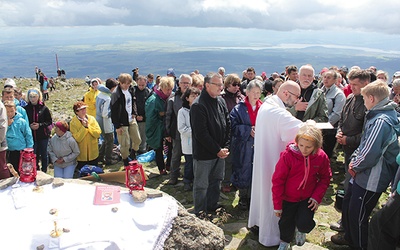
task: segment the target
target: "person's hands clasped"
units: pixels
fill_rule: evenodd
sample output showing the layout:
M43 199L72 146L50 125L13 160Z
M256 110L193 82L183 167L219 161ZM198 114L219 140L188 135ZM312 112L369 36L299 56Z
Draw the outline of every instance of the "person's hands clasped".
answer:
M30 124L30 128L33 130L37 130L39 127L39 123L34 122Z
M226 148L222 148L217 154L218 157L223 159L227 157L229 154L229 150Z
M252 126L251 129L250 135L254 138L255 136L255 126Z
M338 132L336 135L337 142L342 145L346 145L346 141L347 137L345 134L344 136L342 132Z
M275 215L280 218L282 214L282 210L274 210Z

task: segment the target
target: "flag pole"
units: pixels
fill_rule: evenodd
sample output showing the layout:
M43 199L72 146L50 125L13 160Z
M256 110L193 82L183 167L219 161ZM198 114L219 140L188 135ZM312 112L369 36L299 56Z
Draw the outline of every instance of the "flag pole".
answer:
M58 61L58 55L56 54L55 53L56 57L56 65L57 69L56 70L60 69L59 68Z

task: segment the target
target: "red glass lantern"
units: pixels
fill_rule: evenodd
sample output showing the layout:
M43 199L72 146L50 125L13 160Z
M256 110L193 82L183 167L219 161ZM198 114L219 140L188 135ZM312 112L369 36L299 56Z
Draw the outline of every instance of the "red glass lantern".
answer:
M126 175L126 187L130 190L130 194L133 190L144 190L144 187L146 183L145 174L142 165L140 164L135 160L129 162L129 165L125 167Z
M20 180L27 183L34 182L36 178L37 173L36 164L36 156L33 148L26 148L21 152L20 156L19 169L20 176Z

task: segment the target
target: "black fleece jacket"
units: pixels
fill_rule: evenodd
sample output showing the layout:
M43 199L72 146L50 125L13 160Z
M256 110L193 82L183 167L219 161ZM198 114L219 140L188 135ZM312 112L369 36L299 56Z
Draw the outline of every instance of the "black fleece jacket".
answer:
M132 97L132 110L130 114L127 113L125 105L126 101L125 100L125 96L120 88L120 86L118 86L116 90L111 96L111 116L112 122L116 130L122 126L129 126L129 119L128 115L137 115L136 106L135 92L133 87L131 85L128 90L130 93Z
M223 148L229 148L230 142L230 122L229 113L225 102L222 97L212 98L205 89L203 89L201 95L195 100L190 109L190 115L193 143L192 141L193 149L193 158L197 160L210 160L218 158L217 153Z

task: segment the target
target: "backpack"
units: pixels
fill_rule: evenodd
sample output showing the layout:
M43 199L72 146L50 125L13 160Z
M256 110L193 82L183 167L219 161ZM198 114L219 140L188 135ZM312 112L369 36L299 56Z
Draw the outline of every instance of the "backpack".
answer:
M92 172L94 172L98 174L100 174L104 173L103 169L97 166L91 165L84 165L79 172L79 176L82 177L88 176L91 175Z

